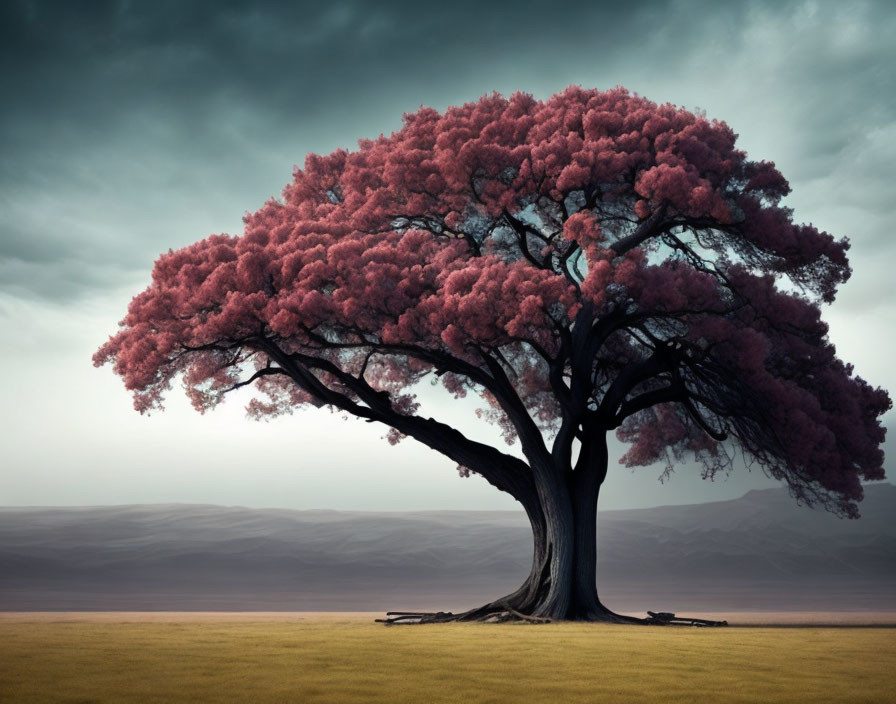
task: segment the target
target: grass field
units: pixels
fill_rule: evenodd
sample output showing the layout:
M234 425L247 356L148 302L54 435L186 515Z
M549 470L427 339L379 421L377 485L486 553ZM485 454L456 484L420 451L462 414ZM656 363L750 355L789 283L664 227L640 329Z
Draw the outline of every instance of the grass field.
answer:
M569 624L527 625L460 624L386 627L372 622L373 615L277 614L0 614L0 703L63 702L241 702L404 702L418 704L433 702L607 702L618 704L633 702L832 702L896 702L896 628L821 627L700 629Z

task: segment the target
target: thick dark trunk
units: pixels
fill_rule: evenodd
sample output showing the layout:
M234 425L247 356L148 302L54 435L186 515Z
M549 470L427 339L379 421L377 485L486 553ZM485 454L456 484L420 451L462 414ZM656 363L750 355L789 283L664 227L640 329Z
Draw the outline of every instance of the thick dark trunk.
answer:
M598 437L591 438L582 448L571 480L575 529L575 560L572 577L572 597L567 619L591 620L602 617L607 611L600 603L596 586L597 530L597 506L600 488L607 474L608 454L605 434L601 433Z
M567 486L549 470L545 469L542 473L536 472L536 482L540 507L543 515L546 528L546 543L544 555L540 558L544 566L539 572L540 581L536 586L536 593L543 595L533 606L531 613L535 616L554 619L565 618L569 609L571 596L570 579L575 560L575 527L571 508L572 503ZM533 555L533 567L539 556ZM549 478L544 481L541 477Z
M597 535L597 506L600 488L607 474L608 456L605 432L596 433L583 444L574 470L567 473L568 505L565 520L555 521L551 515L545 515L548 537L542 550L536 538L533 565L528 581L538 578L534 565L546 560L555 564L550 573L555 600L551 603L522 604L534 608L517 610L561 620L620 620L619 616L608 610L599 600L596 582ZM529 591L546 593L549 585L537 584ZM556 543L556 536L561 536L562 543ZM564 549L566 560L561 559ZM542 572L541 579L547 579Z
M599 490L607 471L607 449L605 437L603 433L583 446L574 471L568 472L565 485L542 486L536 494L518 497L526 510L533 533L533 563L527 579L517 591L487 606L497 609L502 603L517 613L556 620L617 620L616 616L600 603L596 587L597 505Z
M596 585L597 527L597 505L600 488L606 476L608 457L605 432L593 433L582 446L575 468L569 470L562 481L544 467L533 468L534 482L504 487L523 505L529 519L533 535L533 562L528 577L516 591L485 605L460 614L392 612L387 613L386 623L466 621L479 620L570 620L639 623L702 625L723 625L723 622L703 621L699 619L669 619L675 614L659 614L643 619L616 614L601 604Z

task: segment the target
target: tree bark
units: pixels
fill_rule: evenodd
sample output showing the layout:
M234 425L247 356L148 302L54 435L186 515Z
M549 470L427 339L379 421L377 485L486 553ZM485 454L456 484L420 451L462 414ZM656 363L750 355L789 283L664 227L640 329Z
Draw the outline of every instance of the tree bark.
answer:
M535 584L530 586L530 593L551 595L539 602L519 604L519 611L559 620L575 620L625 622L637 620L614 613L604 606L599 599L596 580L597 536L597 508L600 488L606 477L608 466L608 453L605 429L596 429L585 439L575 466L565 473L566 495L568 499L564 514L558 516L558 511L544 511L545 535L544 545L536 538L534 545L533 568L527 581L535 580ZM537 570L537 566L546 560L552 565L548 572ZM541 527L533 525L533 532L536 536Z
M550 475L545 467L542 472L535 471L536 481L524 492L514 495L526 511L533 534L533 561L528 577L516 591L481 607L462 614L439 614L437 620L475 620L501 614L556 620L620 621L629 620L606 609L599 601L596 587L597 503L600 487L607 473L607 449L605 433L601 431L583 445L575 469L570 468L562 478Z
M600 488L607 474L608 452L605 432L601 432L586 440L581 449L577 463L571 478L575 529L575 560L572 578L572 595L571 604L567 618L582 620L596 620L607 612L600 603L596 586L597 533L597 506Z

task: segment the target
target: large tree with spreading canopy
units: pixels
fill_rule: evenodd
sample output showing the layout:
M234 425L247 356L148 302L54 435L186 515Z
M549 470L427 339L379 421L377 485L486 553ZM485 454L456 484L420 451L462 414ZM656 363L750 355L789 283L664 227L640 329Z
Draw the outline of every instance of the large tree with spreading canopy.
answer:
M491 95L441 113L427 107L406 116L401 130L325 156L309 155L281 196L246 217L242 236L216 235L158 258L149 287L133 299L118 332L94 355L97 366L111 361L142 413L157 408L178 376L197 410L205 411L236 389L253 383L261 393L248 406L252 417L282 413L302 405L326 406L386 427L390 442L412 437L520 501L531 523L534 547L530 574L517 591L461 616L471 619L510 614L565 619L618 619L600 601L596 587L596 514L599 490L608 470L607 433L631 445L621 461L631 466L696 458L708 479L746 459L787 485L796 499L855 518L863 481L884 478L880 416L891 406L885 391L871 387L836 357L819 309L848 277L847 241L793 221L791 211L779 203L790 187L772 163L748 160L728 125L668 104L658 105L620 88L603 92L572 87L542 102L526 94ZM413 389L423 379L437 379L455 397L478 393L484 403L480 416L519 444L521 457L475 440L419 410Z

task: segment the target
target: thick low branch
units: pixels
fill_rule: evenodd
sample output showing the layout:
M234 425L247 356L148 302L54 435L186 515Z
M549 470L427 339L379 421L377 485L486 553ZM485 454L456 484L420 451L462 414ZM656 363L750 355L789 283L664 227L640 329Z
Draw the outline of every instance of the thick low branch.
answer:
M513 385L500 365L484 351L479 351L486 369L441 351L428 349L414 345L397 343L382 343L361 339L355 343L331 343L321 336L309 330L308 334L320 345L341 349L368 349L385 354L401 354L430 363L440 371L446 371L464 376L481 386L494 396L501 408L513 424L528 456L547 456L547 450L540 432ZM369 406L382 406L382 400L363 378L363 373L359 379L346 373L333 363L305 354L302 358L306 366L319 368L333 374L356 393ZM548 362L552 361L543 349L534 344L530 343Z
M365 380L356 378L329 361L304 355L287 354L270 340L260 341L258 346L267 354L304 390L322 402L364 419L385 424L441 453L463 466L471 468L497 488L508 493L521 502L528 511L538 509L530 504L538 498L531 469L520 459L503 453L491 446L470 439L454 428L433 419L399 413L392 408L388 395L372 388ZM362 405L343 393L326 386L312 371L312 367L331 374L366 405Z

